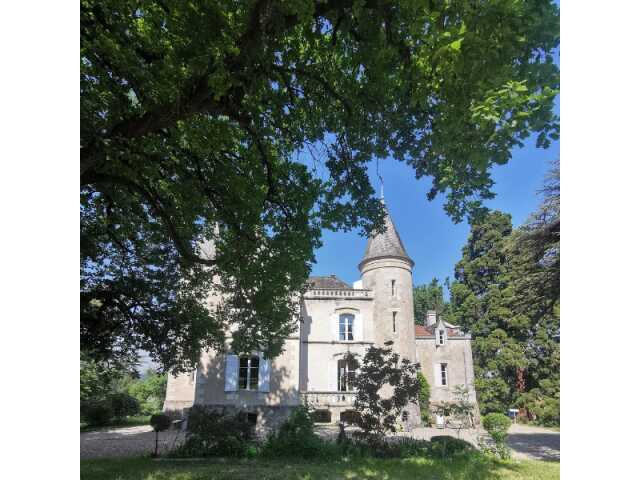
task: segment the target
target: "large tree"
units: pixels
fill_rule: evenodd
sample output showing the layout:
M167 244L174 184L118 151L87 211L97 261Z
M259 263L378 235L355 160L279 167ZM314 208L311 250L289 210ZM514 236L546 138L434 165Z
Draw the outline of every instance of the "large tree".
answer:
M461 325L472 334L476 372L476 387L482 412L503 411L514 406L525 407L546 422L553 423L559 422L559 196L559 170L554 167L544 188L544 199L541 206L522 227L512 231L510 216L500 212L493 212L473 224L471 234L455 270L456 281L451 286L450 320Z
M557 121L551 109L558 86L558 71L550 55L558 43L558 8L550 1L471 1L299 0L201 1L81 0L81 346L95 358L114 358L143 347L166 368L178 371L192 367L202 347L221 345L224 327L235 326L234 347L239 352L258 348L275 355L295 325L295 295L305 283L322 228L371 230L382 225L383 215L365 171L371 159L392 156L413 166L417 177L433 177L429 198L446 192L446 210L456 221L479 210L482 199L491 197L490 166L507 162L512 148L534 132L541 147L557 136ZM215 312L207 309L206 299L215 279L224 302ZM204 239L216 241L216 253L205 254L199 246Z
M414 305L414 316L416 324L424 324L427 312L427 311L432 310L436 311L438 314L442 314L446 307L446 303L444 299L444 295L443 288L440 284L437 278L433 278L429 284L425 284L414 287L413 293Z

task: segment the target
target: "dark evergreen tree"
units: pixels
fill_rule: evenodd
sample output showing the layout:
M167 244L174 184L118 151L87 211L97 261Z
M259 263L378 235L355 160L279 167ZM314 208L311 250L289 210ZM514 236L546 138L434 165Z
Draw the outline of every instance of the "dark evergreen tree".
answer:
M444 298L443 288L440 284L437 278L433 278L429 284L421 285L414 287L413 295L414 301L414 306L415 324L423 324L428 310L435 310L438 314L442 314L445 311L446 305Z
M455 281L451 287L450 320L460 325L472 334L476 375L476 388L482 413L503 412L508 408L516 406L523 407L547 423L559 423L559 170L555 165L545 185L542 205L521 228L512 231L510 215L493 211L481 220L473 224L467 245L463 249L463 255L455 270Z

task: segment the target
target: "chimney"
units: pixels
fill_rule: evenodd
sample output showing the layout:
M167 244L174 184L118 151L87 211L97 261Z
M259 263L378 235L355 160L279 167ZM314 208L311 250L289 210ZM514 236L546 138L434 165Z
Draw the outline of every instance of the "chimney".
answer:
M434 310L428 310L426 314L426 327L430 327L436 324L437 322L437 312Z

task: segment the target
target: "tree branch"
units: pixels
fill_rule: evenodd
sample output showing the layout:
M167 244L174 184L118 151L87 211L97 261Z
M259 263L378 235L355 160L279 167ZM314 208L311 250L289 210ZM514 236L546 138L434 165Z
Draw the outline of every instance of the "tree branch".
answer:
M153 210L162 220L167 230L169 235L182 258L193 263L213 266L217 263L216 261L199 257L194 253L189 245L181 238L176 225L173 221L170 215L166 210L159 199L142 186L127 178L119 176L99 173L93 173L88 183L97 184L114 184L123 186L140 195L148 202Z

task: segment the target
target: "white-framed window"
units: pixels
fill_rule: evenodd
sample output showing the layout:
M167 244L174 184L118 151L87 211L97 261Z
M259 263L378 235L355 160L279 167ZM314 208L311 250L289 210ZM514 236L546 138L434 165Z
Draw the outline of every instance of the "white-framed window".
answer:
M238 389L243 390L258 390L259 380L260 357L253 355L255 356L241 356L239 360Z
M440 366L440 382L442 386L446 386L448 383L448 377L447 364L445 363L441 363Z
M395 298L396 296L396 282L395 280L391 280L391 294L392 298Z
M338 391L353 391L354 387L356 367L356 363L351 359L342 359L338 361L338 373L337 371L338 379Z
M444 345L445 341L445 330L443 329L439 329L438 332L438 344L440 345Z
M342 341L350 341L354 340L354 318L355 318L353 314L340 314L339 319L339 339Z
M392 325L393 333L396 333L397 331L397 312L393 311L395 312L392 312Z

